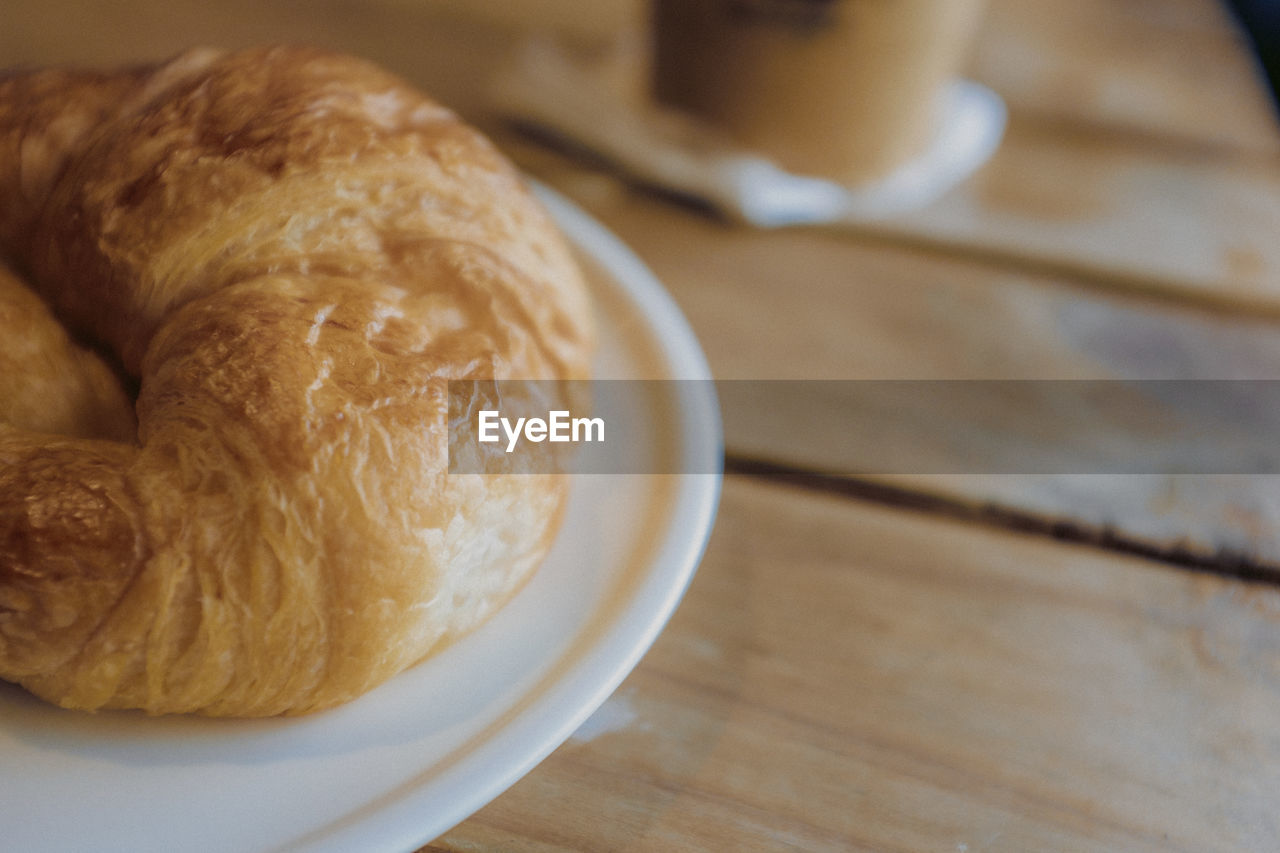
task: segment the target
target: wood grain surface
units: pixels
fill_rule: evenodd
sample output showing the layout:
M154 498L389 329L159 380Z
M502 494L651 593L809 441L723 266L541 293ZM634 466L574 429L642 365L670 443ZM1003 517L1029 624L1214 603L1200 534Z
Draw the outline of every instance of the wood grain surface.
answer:
M1280 590L1198 575L1040 539L730 477L710 550L680 610L651 653L581 733L497 801L426 849L536 851L592 850L1187 851L1266 850L1280 834L1275 792L1280 789L1280 631Z
M1106 477L1108 459L1121 469L1147 433L1128 424L1073 412L1067 437L1061 419L1045 437L1034 430L1043 423L997 409L967 410L914 399L899 409L887 408L872 380L1082 380L1139 383L1151 380L1280 380L1280 322L1245 310L1215 311L1165 295L1137 295L1094 286L1070 275L854 236L799 229L763 233L728 227L705 215L626 188L613 178L512 138L508 147L522 163L578 201L638 251L680 303L697 332L721 387L727 448L735 456L787 464L813 471L869 477L974 507L1015 509L1088 528L1096 538L1121 536L1140 546L1234 564L1280 565L1280 479L1199 467L1204 475L1167 475L1154 466L1143 476ZM1071 476L1036 476L1043 471L1008 467L1020 447L1085 464ZM1156 419L1145 426L1152 440L1163 438L1170 424ZM946 423L921 425L921 412L946 416ZM784 380L828 380L832 386L789 383Z
M726 412L728 446L745 478L730 478L712 547L681 611L644 664L580 734L506 795L433 845L442 850L1268 850L1280 847L1273 711L1280 631L1272 566L1280 555L1280 485L1271 477L1039 478L963 476L841 480L849 431L806 432L804 412L776 403ZM1237 33L1213 2L1098 3L995 3L972 72L1007 98L1013 117L1003 148L984 170L933 209L875 229L758 233L730 227L625 185L605 169L514 145L519 160L582 203L638 250L682 303L721 378L1276 379L1280 282L1272 235L1280 229L1276 123ZM761 472L780 471L822 496L759 481Z

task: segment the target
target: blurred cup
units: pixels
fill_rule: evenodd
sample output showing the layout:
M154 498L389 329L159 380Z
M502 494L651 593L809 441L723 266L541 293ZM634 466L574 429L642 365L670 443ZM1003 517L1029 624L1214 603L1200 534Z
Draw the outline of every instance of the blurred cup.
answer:
M964 60L982 11L983 0L654 0L653 84L657 100L705 119L742 144L762 152L790 171L822 176L852 184L880 177L924 152L937 128L940 99Z

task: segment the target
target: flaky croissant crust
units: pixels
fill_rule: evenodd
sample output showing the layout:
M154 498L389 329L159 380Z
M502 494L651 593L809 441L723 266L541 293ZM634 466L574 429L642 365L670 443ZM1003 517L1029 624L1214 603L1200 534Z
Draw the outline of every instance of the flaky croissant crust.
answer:
M489 377L566 378L587 375L592 335L588 299L571 257L552 223L500 154L448 111L395 78L357 59L304 48L266 48L228 54L198 49L165 63L109 73L49 70L0 77L0 253L39 294L0 269L0 672L63 707L236 715L300 713L349 701L482 621L522 583L547 551L566 498L561 479L536 475L447 475L446 380ZM136 431L133 407L117 376L136 389Z

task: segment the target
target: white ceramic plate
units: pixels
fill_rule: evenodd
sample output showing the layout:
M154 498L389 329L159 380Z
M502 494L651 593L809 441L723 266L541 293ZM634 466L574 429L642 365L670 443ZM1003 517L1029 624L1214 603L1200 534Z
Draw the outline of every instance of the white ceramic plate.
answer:
M719 474L578 476L566 522L550 558L515 599L479 631L350 705L304 718L256 720L153 718L131 713L82 714L51 708L11 685L0 685L0 848L29 851L127 850L132 851L411 850L450 828L510 786L570 735L612 692L655 640L691 578L710 530L719 496ZM605 229L560 197L541 187L538 191L583 257L594 285L602 329L598 375L609 378L710 378L704 357L678 309L644 266ZM651 433L674 459L664 470L718 471L722 450L718 410L710 383L684 383L706 391L684 396L675 414L654 415Z

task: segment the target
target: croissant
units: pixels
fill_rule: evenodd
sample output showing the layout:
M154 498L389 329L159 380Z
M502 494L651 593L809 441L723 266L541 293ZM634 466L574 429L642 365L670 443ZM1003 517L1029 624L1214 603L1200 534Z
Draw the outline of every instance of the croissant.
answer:
M457 379L586 377L594 338L589 298L564 239L506 160L451 112L370 63L313 49L274 47L230 53L198 49L163 63L104 73L58 69L0 76L0 255L15 272L0 274L0 675L63 707L242 716L297 714L348 702L484 621L524 583L551 546L567 499L564 479L540 474L448 474L446 383Z

